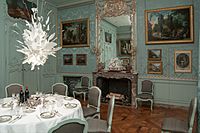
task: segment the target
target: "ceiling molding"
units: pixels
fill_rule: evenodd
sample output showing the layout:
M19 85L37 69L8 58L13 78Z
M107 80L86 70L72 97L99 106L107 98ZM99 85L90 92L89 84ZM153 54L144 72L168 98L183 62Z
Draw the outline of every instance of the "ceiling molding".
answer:
M95 3L95 0L82 0L80 1L67 4L63 4L58 6L55 6L60 9L61 8L67 8L65 7L70 8L79 6L91 4Z

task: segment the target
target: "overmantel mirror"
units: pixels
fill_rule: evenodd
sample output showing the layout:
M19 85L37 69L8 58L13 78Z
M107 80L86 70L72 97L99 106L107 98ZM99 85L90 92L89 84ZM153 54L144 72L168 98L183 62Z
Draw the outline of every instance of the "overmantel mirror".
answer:
M101 70L102 68L102 64L106 65L105 66L105 70L108 69L109 62L113 59L125 59L123 63L128 63L132 68L131 72L136 72L136 33L135 28L136 30L135 11L136 4L135 0L96 0L96 45L94 49L97 58L96 62L98 66L97 68Z

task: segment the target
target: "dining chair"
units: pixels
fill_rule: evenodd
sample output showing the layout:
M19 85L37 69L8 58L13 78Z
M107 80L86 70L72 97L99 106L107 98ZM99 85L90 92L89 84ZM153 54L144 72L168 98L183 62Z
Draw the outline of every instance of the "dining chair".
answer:
M68 92L68 86L66 84L62 83L56 83L52 85L52 93L55 94L56 93L60 95L64 95L67 96Z
M192 133L194 122L195 116L197 109L197 99L196 97L192 99L189 106L188 112L188 116L186 121L178 119L179 118L174 118L174 117L172 118L168 117L170 118L165 118L163 121L162 125L161 130L162 133L169 133L167 132L175 133L173 132L180 133Z
M51 128L50 129L48 132L49 133L87 133L88 127L87 121L79 119L68 119L60 122L55 126Z
M93 119L87 119L88 125L88 133L100 132L101 133L110 133L111 131L112 125L112 121L114 108L115 100L115 96L112 96L109 102L107 116L107 120L100 119L96 119L92 118Z
M151 110L153 110L154 94L153 86L153 82L149 80L144 80L143 82L142 80L141 93L139 94L137 94L135 99L136 109L138 106L138 101L150 101L151 105Z
M13 93L14 94L19 94L20 93L20 89L23 88L23 85L22 85L18 83L12 83L8 85L5 87L6 98L7 97L11 97Z
M73 91L73 97L75 98L76 95L83 95L84 99L85 102L86 98L86 94L88 93L89 89L90 81L88 77L84 76L82 77L81 78L81 86L80 87L76 87Z
M93 117L91 118L96 118L96 117L100 119L100 111L101 95L101 89L100 91L99 87L95 86L93 86L89 88L88 97L88 102L87 107L83 107L83 113L85 118L87 119Z

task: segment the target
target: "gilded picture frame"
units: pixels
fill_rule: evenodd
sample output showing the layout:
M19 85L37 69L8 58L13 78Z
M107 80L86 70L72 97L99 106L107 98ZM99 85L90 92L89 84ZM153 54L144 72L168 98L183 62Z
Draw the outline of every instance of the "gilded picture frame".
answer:
M73 54L64 54L63 57L63 65L73 65Z
M110 43L112 43L112 34L107 32L105 32L105 42Z
M76 54L76 65L87 65L87 54Z
M191 73L192 71L192 50L176 50L174 53L174 68L175 72L186 73Z
M19 18L24 19L30 21L31 21L31 15L33 15L33 13L31 9L32 8L37 8L37 6L34 2L26 0L6 0L7 6L8 7L7 11L9 16L15 18Z
M161 61L162 55L162 50L160 49L148 49L148 60L151 61Z
M131 46L130 39L122 39L118 40L118 55L121 56L131 56L131 51L130 53L131 49Z
M64 47L89 47L89 19L87 18L83 19L81 19L66 21L61 22L61 26L60 24L61 30L61 46Z
M162 62L160 61L148 61L147 66L147 73L150 74L162 74L163 69L162 66Z
M145 10L145 43L148 44L163 44L182 43L191 43L194 41L193 36L193 8L190 4L189 6L181 6L169 8L163 8L152 10Z

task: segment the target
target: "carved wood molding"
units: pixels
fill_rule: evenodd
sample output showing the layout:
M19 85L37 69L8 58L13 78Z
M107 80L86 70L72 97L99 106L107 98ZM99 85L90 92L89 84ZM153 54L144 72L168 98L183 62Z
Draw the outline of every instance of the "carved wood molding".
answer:
M100 23L104 16L105 17L114 17L122 15L130 15L131 23L131 36L130 40L131 46L131 58L130 62L132 66L133 70L132 72L137 72L136 69L136 50L137 46L136 27L136 0L96 0L95 5L96 3L96 45L93 51L95 51L96 57L96 64L99 65L101 58L100 60L101 53L100 34Z

